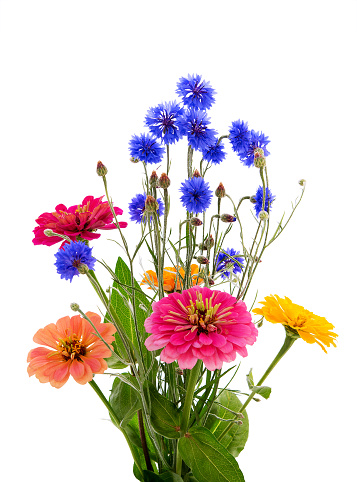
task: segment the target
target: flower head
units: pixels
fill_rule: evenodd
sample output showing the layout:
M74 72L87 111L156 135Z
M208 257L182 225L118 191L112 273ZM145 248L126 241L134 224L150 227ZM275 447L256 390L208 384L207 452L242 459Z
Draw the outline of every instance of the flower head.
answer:
M317 343L327 353L324 345L328 347L331 345L336 346L334 339L339 336L330 330L335 327L323 317L318 316L301 306L294 303L287 297L283 299L276 295L265 297L265 301L259 302L264 306L254 309L253 313L264 316L265 319L273 323L280 323L284 325L288 333L299 336L308 343Z
M153 304L153 312L145 322L145 328L148 333L152 333L144 343L150 352L165 347L161 354L161 360L167 363L177 360L180 368L192 369L198 359L202 359L208 371L222 368L223 362L230 362L236 359L236 352L243 357L247 356L246 345L252 345L256 340L258 331L251 321L251 314L247 311L245 303L226 293L196 286L179 293L173 293Z
M203 155L203 159L214 164L219 164L225 159L226 155L222 143L218 143L218 139L216 139L214 143L211 145L203 148L201 151Z
M160 138L163 143L168 144L172 144L179 140L181 136L176 123L177 118L184 113L184 109L175 101L172 102L162 103L155 107L149 109L145 119L145 123L148 127L150 131L155 137Z
M94 265L96 260L91 253L93 248L89 248L85 242L72 242L63 245L55 255L56 259L55 265L59 274L63 278L71 281L75 275L79 275L79 267L84 264L90 269L94 269Z
M171 293L176 291L182 292L182 282L184 278L185 274L185 270L181 267L178 268L174 267L165 267L163 271L163 288L166 293ZM150 290L152 286L158 287L158 281L156 273L151 270L149 270L144 273L144 277L140 285L148 284ZM199 267L195 264L191 264L191 279L193 285L199 285L204 281L203 278L198 277Z
M139 135L133 135L129 143L129 150L131 156L149 164L156 163L160 162L165 151L165 149L159 144L155 138L148 134L141 134Z
M145 209L145 203L147 196L144 192L144 194L138 194L133 198L129 204L129 212L131 221L135 221L137 223L141 223L144 215ZM156 201L157 201L159 207L157 212L160 217L164 212L164 206L162 201L159 197ZM152 216L150 216L150 221L152 221ZM146 219L146 214L145 217Z
M107 230L116 228L113 222L113 216L108 202L102 202L103 196L96 198L92 196L86 196L80 205L75 205L68 208L62 204L57 205L54 212L50 213L43 213L36 221L39 225L34 229L35 237L32 242L36 245L45 245L50 246L64 240L56 236L48 237L43 233L47 229L52 229L55 233L67 236L73 241L76 241L78 237L84 239L90 240L99 238L100 234L96 233L96 229ZM118 207L114 207L115 215L121 215L124 211ZM127 225L127 222L119 222L119 226L124 229Z
M194 177L184 181L181 185L180 190L183 194L180 199L183 205L189 212L200 213L206 211L209 206L210 206L213 195L213 191L210 190L208 182L205 182L202 177Z
M233 151L240 155L248 150L250 142L251 137L251 133L248 128L248 123L240 120L236 120L238 121L234 121L229 129L229 139L232 146Z
M200 75L188 75L187 78L182 77L177 84L177 88L176 93L182 98L183 104L189 108L193 107L199 109L209 109L215 101L214 96L215 92L213 88L211 87L209 82L202 80Z
M267 136L265 136L261 131L260 133L252 130L250 132L250 137L249 144L242 149L238 154L243 164L249 167L254 166L254 150L258 148L262 148L265 158L270 154L266 147L270 141Z
M239 274L242 270L242 266L244 262L244 258L238 256L239 252L240 251L236 251L232 248L226 248L225 252L221 252L217 254L216 261L216 268L217 272L221 274L221 278L226 279L230 277L230 273Z
M29 352L27 361L29 362L28 371L29 376L35 375L41 383L49 382L54 388L60 388L66 383L70 375L80 384L84 384L92 380L94 373L103 373L107 368L107 362L103 359L111 356L111 351L106 345L95 333L90 323L79 315L71 317L67 316L58 320L56 324L52 323L37 331L33 339L35 343L47 346L51 348L40 347L33 349ZM102 323L99 315L87 311L86 316L90 319L98 332L108 345L114 341L115 327L110 323Z
M184 115L179 118L177 122L181 135L187 136L189 145L194 149L199 149L201 150L213 145L216 141L217 132L213 129L209 128L210 120L207 116L206 112L195 109L190 109L186 111Z
M269 212L271 209L271 205L273 201L274 201L276 196L273 196L272 193L268 187L266 187L265 201L265 205L263 207L263 187L259 186L256 193L253 197L254 203L254 207L256 214L258 218L261 211Z

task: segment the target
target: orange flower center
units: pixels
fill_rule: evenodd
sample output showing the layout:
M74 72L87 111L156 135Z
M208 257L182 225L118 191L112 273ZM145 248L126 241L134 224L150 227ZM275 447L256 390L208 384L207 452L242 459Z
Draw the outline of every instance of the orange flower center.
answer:
M307 319L306 315L304 313L301 313L297 316L296 320L293 320L290 326L294 327L295 328L302 328L305 324L307 320Z
M78 338L76 334L72 334L72 335L64 339L59 340L58 348L65 360L69 360L80 359L80 356L86 354L86 346L82 343L81 339Z

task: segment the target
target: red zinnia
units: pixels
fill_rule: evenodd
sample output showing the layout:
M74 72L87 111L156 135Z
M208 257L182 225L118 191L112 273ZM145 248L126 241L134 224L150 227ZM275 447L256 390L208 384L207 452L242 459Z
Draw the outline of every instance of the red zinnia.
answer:
M94 373L103 373L107 368L107 362L103 359L111 356L111 351L95 332L90 323L79 315L71 317L67 316L58 320L56 324L52 323L37 331L33 339L36 343L48 346L52 349L41 347L33 349L29 352L27 361L29 362L28 371L29 376L35 375L41 383L49 382L54 388L60 388L66 383L70 375L80 384L84 384L92 380ZM102 323L99 315L88 311L85 315L90 319L98 332L108 345L114 341L114 334L116 330L112 323Z
M258 332L251 320L251 314L247 311L245 303L227 293L216 290L195 286L180 293L173 293L153 304L153 312L145 322L146 331L153 334L145 341L146 348L151 351L165 347L161 353L161 360L167 363L177 360L180 368L193 369L198 359L202 360L208 370L221 369L223 362L230 362L236 359L236 352L243 357L247 356L246 345L252 345L256 340Z
M35 237L32 242L36 245L45 245L50 246L59 242L63 241L63 239L55 236L47 237L44 233L44 229L50 229L59 234L68 236L72 241L76 241L78 237L89 240L99 238L101 235L94 232L98 229L108 230L116 227L113 221L113 216L108 202L102 202L103 196L96 198L92 196L86 196L81 204L72 206L68 208L62 204L56 205L55 212L49 213L43 213L36 221L39 225L34 229ZM115 215L121 215L124 211L118 207L114 207ZM127 225L127 222L119 222L119 226L124 229Z

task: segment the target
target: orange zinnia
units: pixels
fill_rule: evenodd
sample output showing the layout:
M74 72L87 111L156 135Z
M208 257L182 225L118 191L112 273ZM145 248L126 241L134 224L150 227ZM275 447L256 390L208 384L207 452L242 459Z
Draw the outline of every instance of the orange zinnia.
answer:
M181 267L179 267L179 275L176 267L165 267L163 271L163 288L165 292L170 293L175 292L175 281L176 283L176 291L182 291L182 281L185 275L185 270ZM150 289L152 285L156 287L158 286L158 282L156 272L149 270L144 273L144 278L140 285L148 284ZM198 274L199 270L198 265L194 264L191 267L191 276L193 285L199 285L204 281L203 278L198 278Z
M80 384L84 384L92 380L94 373L103 373L107 368L107 362L103 359L111 356L111 351L102 340L98 337L90 323L79 315L71 317L67 316L58 320L56 324L52 323L37 331L33 338L36 343L48 346L53 349L42 347L34 348L29 352L27 361L29 362L28 371L29 376L35 375L41 383L49 382L54 388L60 388L66 383L70 375ZM110 323L102 323L99 315L87 311L86 316L90 319L98 332L108 345L114 341L115 326Z

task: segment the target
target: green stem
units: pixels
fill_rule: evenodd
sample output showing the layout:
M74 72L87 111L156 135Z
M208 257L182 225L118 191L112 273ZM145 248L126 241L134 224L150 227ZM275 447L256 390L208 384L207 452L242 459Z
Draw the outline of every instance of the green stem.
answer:
M192 405L194 393L197 381L202 365L202 361L198 360L196 364L190 372L183 409L182 414L180 434L182 438L187 433ZM177 452L176 465L176 473L181 476L182 462L182 458L178 450Z
M265 380L277 364L287 352L291 347L297 338L293 337L286 333L286 337L284 341L283 345L280 350L259 381L255 386L261 386ZM239 413L242 413L253 398L256 392L252 391L248 398L241 408ZM234 424L236 422L230 422L225 429L218 438L218 442L227 434Z
M129 438L123 429L121 428L119 419L118 418L112 407L94 380L88 382L97 394L108 410L116 426L123 434L127 442L133 457L135 463L142 477L143 475L143 471L141 467L140 460L137 452L135 448L132 444Z

